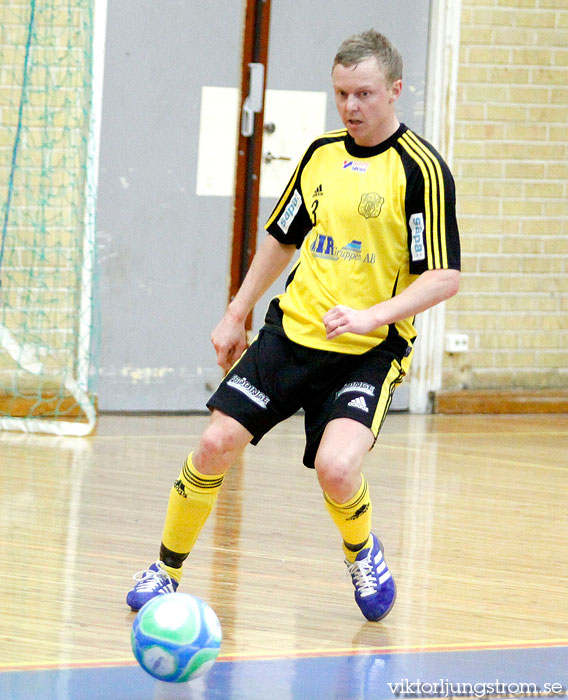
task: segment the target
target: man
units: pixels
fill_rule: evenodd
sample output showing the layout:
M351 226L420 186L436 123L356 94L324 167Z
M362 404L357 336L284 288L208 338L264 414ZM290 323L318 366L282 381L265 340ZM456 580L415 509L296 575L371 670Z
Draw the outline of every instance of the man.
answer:
M126 599L134 611L154 595L177 590L182 566L213 507L225 472L251 441L255 445L275 424L304 408L306 429L305 466L315 468L326 506L343 539L343 552L355 589L355 599L367 620L380 620L391 610L396 594L395 583L383 556L382 544L371 531L371 504L368 485L361 469L364 457L374 444L395 390L408 369L415 337L413 321L416 314L456 294L459 282L459 247L453 178L438 152L396 119L395 104L402 90L402 60L396 48L382 35L372 30L344 40L334 60L332 78L337 108L345 128L319 137L308 148L266 225L268 235L259 247L242 286L211 336L219 365L229 372L207 405L213 411L209 423L171 490L159 560L135 577L138 582ZM285 292L270 303L263 329L246 351L245 320L259 298L286 268L296 248L302 251L288 278Z

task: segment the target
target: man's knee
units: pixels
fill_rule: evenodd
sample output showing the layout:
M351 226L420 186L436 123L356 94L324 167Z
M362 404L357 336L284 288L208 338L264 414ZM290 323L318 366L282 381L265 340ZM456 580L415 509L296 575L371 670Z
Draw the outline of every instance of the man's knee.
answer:
M318 449L315 460L315 466L320 485L326 494L334 500L340 503L348 501L359 489L361 481L361 471L363 460L374 441L372 432L362 424L347 418L339 418L328 423Z
M359 464L354 464L352 459L344 453L338 452L334 453L327 450L319 450L315 460L315 467L320 485L324 492L336 500L336 496L343 495L346 499L350 496L356 482L360 479L359 474Z
M201 437L194 455L195 466L203 473L214 473L225 471L244 449L253 436L240 424L232 418L223 414L216 412Z

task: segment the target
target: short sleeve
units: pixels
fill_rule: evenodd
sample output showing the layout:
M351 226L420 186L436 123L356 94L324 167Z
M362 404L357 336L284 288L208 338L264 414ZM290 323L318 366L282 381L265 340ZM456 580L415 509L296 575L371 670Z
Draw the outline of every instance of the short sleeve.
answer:
M447 165L438 153L428 144L414 136L416 142L412 144L412 154L413 166L408 175L405 200L410 270L411 274L418 274L431 269L460 269L460 248L458 226L456 216L455 186L453 177Z
M298 165L288 184L265 225L265 229L282 244L294 244L298 249L313 225L311 218L306 207L302 192L301 181L302 172L309 161L314 149L314 144L312 144Z

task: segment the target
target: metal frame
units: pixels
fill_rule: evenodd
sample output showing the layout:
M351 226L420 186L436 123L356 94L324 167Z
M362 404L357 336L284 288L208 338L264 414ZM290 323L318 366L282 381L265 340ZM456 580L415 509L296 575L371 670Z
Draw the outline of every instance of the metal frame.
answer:
M230 278L229 301L234 298L243 280L255 254L259 207L259 194L264 112L264 99L251 111L255 114L252 129L242 129L240 119L239 126L236 166L234 212ZM270 0L246 0L242 46L240 114L250 109L251 76L261 74L262 98L266 87L266 69L268 54L270 14L271 8ZM249 331L252 326L252 313L246 321L246 327ZM262 65L265 71L254 71ZM256 93L260 86L256 85Z
M426 137L444 156L451 168L453 157L456 101L457 101L457 80L459 61L461 10L461 0L432 0L430 12L430 31L428 57L424 132ZM431 394L441 388L445 323L445 302L422 313L417 320L418 338L415 350L410 378L409 409L411 413L431 412Z

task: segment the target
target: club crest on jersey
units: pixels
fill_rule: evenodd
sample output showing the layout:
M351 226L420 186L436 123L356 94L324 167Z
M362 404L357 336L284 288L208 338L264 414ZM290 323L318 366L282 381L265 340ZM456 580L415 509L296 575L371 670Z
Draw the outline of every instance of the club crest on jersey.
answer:
M363 174L368 170L369 164L364 162L352 160L344 160L342 168L344 170L351 170L351 171Z
M381 212L382 206L385 200L382 196L377 193L372 192L370 193L366 193L361 196L361 200L359 204L358 211L360 215L367 219L371 218L375 218L379 216Z

